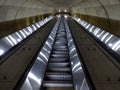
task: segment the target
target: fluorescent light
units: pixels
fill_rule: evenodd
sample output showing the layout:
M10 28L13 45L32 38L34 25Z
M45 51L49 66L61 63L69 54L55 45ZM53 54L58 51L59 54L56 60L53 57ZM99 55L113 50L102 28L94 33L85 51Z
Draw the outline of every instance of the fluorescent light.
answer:
M61 12L61 10L58 11Z
M64 12L67 12L67 10L64 10Z
M63 16L66 18L69 16L65 15Z

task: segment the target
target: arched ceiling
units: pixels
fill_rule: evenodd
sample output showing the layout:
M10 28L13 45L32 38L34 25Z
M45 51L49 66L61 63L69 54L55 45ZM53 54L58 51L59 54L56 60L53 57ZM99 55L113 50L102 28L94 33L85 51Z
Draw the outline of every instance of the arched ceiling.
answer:
M22 18L32 16L48 13L52 13L56 10L62 9L66 9L70 10L74 13L86 14L88 15L97 16L101 17L108 18L108 17L114 19L120 19L120 12L119 14L118 9L120 9L120 0L0 0L0 21L10 20L16 18Z
M75 5L79 3L82 3L80 2L84 0L39 0L44 2L47 3L48 3L54 7L59 9L62 8L66 8L66 9L70 8Z
M117 19L118 20L119 19L120 21L120 13L117 11L120 10L120 0L86 0L82 1L81 3L79 3L72 7L72 11L75 13L79 12L81 14L85 14L89 15L102 17L105 18Z
M81 2L83 0L0 0L0 22L5 21L16 19L28 17L37 15L49 13L53 13L55 10L62 9L68 9L73 5Z
M3 27L3 24L5 25L7 24L2 23L3 22L11 21L15 22L12 24L17 23L14 21L19 20L20 24L21 23L20 19L21 21L24 17L26 21L26 24L29 20L29 22L34 21L34 19L32 20L32 18L28 20L29 17L34 17L41 15L42 18L42 15L54 14L57 11L64 11L66 8L66 10L74 15L79 14L77 15L91 23L96 24L96 25L105 29L111 30L111 31L115 30L116 32L114 33L118 33L118 30L120 33L120 27L119 29L120 23L120 0L0 0L0 19L1 27ZM10 25L9 25L10 27L12 26ZM5 30L7 29L2 29Z

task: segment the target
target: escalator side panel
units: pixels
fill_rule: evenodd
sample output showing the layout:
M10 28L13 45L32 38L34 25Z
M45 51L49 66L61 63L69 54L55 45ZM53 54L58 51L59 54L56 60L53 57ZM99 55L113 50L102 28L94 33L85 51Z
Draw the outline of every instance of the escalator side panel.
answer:
M80 59L77 52L75 45L70 32L69 28L67 24L67 22L65 23L66 27L67 36L69 51L69 53L71 65L72 70L73 80L75 90L79 90L77 89L82 90L90 90L90 89L86 80L86 78L84 74L83 69L81 64Z
M60 20L60 18L55 25L48 38L44 45L38 54L38 55L35 62L30 70L27 75L21 87L20 86L20 90L30 90L28 89L33 90L39 90L41 86L42 81L43 79L47 64L49 59L49 54L50 56L51 51L54 41L54 39L56 35L57 30Z

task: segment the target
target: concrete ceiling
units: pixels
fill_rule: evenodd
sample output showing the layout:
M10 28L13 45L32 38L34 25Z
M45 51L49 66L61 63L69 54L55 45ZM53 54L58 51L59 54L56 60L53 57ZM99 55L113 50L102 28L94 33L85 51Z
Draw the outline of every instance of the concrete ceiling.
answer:
M100 17L113 19L120 20L120 12L117 11L120 10L120 0L85 0L81 3L77 4L74 6L72 8L73 13L80 13L81 14L95 16Z
M45 2L45 3L49 3L49 5L51 5L56 8L61 9L62 7L62 9L66 8L66 9L70 8L75 5L81 2L81 1L85 1L83 0L39 0Z
M55 11L53 10L64 9L70 9L72 12L73 13L87 14L88 15L97 16L106 18L108 17L114 19L120 20L120 12L119 14L118 9L120 9L120 0L0 0L0 21L4 21L13 19L17 19L27 17L43 14L48 13L52 13Z
M41 14L52 13L56 10L61 9L68 9L72 6L76 4L81 2L83 0L0 0L0 22L2 21L6 21L16 19L28 17L33 16L39 15Z

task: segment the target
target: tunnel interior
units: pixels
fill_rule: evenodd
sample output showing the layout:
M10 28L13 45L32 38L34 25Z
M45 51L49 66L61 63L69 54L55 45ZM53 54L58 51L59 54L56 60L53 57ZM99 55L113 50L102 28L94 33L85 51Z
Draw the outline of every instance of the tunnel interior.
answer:
M120 30L120 15L119 11L120 5L120 1L118 0L73 0L71 1L67 0L61 1L55 0L51 1L53 0L19 0L21 1L15 0L0 0L0 27L1 33L0 37L6 36L7 35L33 23L35 23L35 22L51 15L54 15L58 13L65 13L78 17L101 28L117 35L119 35L120 33L119 28Z
M33 88L29 90L39 90L35 87L41 88L37 84L41 84L44 90L50 90L45 87L50 86L60 85L66 86L68 90L73 90L73 87L75 90L115 90L120 90L120 65L119 67L120 59L120 11L120 0L0 0L0 61L0 90L8 90L8 88L16 90L26 90L26 86L27 79ZM63 70L62 74L66 68L69 69L69 73L63 73L66 74L62 76L57 68L55 72L56 67L62 67L55 63L54 56L65 58L71 60L71 62L63 60L64 64L61 70ZM42 77L35 86L30 82L32 82L31 77L37 81L33 74L34 70L40 72L42 71L45 73L40 73ZM61 81L50 85L47 81L49 76L56 80L61 79L66 80L67 84ZM41 63L47 63L47 65L40 64L39 61L41 60L40 55L45 62ZM81 76L82 84L80 84L81 87L77 87L80 86L73 83L79 84L79 76ZM82 76L76 71L82 70ZM59 78L56 79L54 76L56 73L56 71ZM59 54L62 52L61 48L65 49L61 55ZM55 44L59 42L62 42L62 44ZM52 57L53 61L49 61ZM6 50L1 51L1 48ZM74 56L77 59L73 60ZM48 64L48 63L53 64L53 66ZM51 75L50 68L53 74ZM53 53L57 51L57 54ZM25 77L24 80L21 78ZM37 69L41 67L42 69ZM75 73L72 72L75 70ZM40 83L43 81L43 84ZM86 87L84 89L82 87ZM58 63L61 64L61 62ZM44 72L45 71L49 73Z

